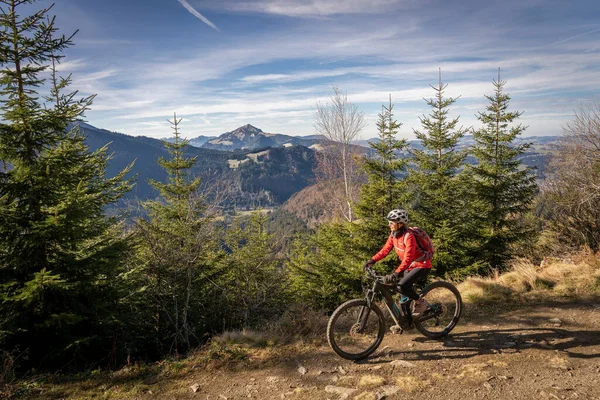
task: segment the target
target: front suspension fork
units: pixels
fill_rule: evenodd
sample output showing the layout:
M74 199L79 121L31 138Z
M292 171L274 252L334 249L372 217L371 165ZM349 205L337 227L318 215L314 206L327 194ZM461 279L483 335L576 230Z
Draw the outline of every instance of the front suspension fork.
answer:
M359 332L362 332L364 329L370 313L371 311L371 305L373 301L374 297L375 294L373 289L370 289L367 293L365 298L367 305L361 309L360 315L359 315L357 323L359 324Z

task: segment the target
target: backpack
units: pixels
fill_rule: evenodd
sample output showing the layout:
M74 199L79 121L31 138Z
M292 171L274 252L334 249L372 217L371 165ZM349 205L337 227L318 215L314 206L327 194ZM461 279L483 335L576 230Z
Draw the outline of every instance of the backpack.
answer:
M411 232L415 236L417 244L423 253L423 256L422 256L413 261L416 262L421 262L427 260L432 259L433 255L435 251L432 241L428 234L422 229L418 227L408 227L407 232ZM404 243L406 246L406 234L404 237Z

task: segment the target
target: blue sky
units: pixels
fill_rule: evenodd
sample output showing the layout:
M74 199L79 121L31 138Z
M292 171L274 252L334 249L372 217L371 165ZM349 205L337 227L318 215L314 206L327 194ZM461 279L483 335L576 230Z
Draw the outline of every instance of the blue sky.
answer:
M412 128L419 128L419 116L429 112L423 98L434 96L429 84L436 84L440 67L449 96L462 96L451 110L451 116L460 115L462 125L479 127L474 115L486 106L484 95L493 93L492 83L500 66L514 110L525 111L520 121L529 127L525 135L556 135L579 105L600 94L600 2L596 0L505 0L501 1L373 0L56 0L57 25L64 34L79 29L74 46L68 50L60 72L73 74L73 86L83 94L98 94L93 106L85 117L94 126L134 135L166 137L171 130L166 120L175 112L183 118L182 129L184 136L217 135L249 122L267 132L300 135L314 134L313 121L317 101L325 102L335 84L366 114L367 126L361 137L374 137L377 114L391 93L403 137L414 138ZM51 4L44 0L36 6Z

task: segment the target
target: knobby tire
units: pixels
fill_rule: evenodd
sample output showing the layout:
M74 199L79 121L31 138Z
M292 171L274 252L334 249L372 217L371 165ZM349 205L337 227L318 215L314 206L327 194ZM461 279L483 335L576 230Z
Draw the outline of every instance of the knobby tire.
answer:
M455 286L447 282L442 281L438 281L430 284L425 287L422 292L421 297L427 300L427 294L436 289L447 289L451 294L446 294L454 301L455 307L448 323L443 327L441 331L434 331L427 328L427 327L435 318L427 319L429 320L419 321L419 317L414 318L413 322L418 331L428 338L436 339L446 336L455 327L459 320L462 312L462 299L459 292Z
M345 359L352 360L359 360L367 357L371 354L378 348L382 341L385 333L385 323L383 314L380 308L376 304L371 304L369 312L377 317L377 331L373 343L368 346L365 350L357 352L351 352L347 349L343 348L342 344L343 338L335 337L341 333L352 340L351 332L345 332L346 328L343 324L347 321L340 321L341 317L343 319L353 316L351 312L347 317L348 312L354 308L357 316L361 314L361 310L366 311L367 303L366 299L353 299L342 304L334 311L329 320L327 328L327 338L330 346L336 354Z

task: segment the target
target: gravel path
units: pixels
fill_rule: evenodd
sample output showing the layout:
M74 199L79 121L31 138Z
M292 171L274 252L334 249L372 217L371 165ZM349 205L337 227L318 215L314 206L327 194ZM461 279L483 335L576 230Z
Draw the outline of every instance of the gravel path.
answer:
M381 347L372 358L358 363L343 360L335 355L328 347L320 346L264 368L248 371L218 371L212 376L200 373L195 377L196 393L190 389L189 398L208 399L240 399L245 398L268 399L402 399L406 398L449 399L480 398L499 399L600 399L600 305L584 305L562 304L550 307L526 308L500 313L494 318L485 318L473 312L460 323L450 337L443 340L430 340L412 332L399 335L387 334Z

